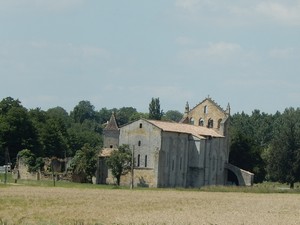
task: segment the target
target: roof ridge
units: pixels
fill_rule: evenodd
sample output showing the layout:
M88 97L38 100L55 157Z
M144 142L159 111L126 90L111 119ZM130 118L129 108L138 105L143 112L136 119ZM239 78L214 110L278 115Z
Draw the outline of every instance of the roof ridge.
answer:
M147 120L148 122L162 130L166 131L182 133L186 133L191 134L198 137L202 137L202 138L206 136L219 137L223 137L222 135L218 134L215 130L205 127L198 126L191 124L180 123L174 122L165 121L151 120Z

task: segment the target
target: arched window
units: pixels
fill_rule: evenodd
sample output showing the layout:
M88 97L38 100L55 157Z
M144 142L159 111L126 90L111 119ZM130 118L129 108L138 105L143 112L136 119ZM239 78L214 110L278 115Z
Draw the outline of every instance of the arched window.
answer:
M209 128L213 128L213 121L214 120L210 119L209 118L207 127Z
M199 120L199 126L204 126L204 121L201 117Z
M208 105L204 106L204 113L207 114L208 112L208 106L206 106Z
M219 119L218 122L218 130L221 126L222 119Z
M190 118L190 124L194 125L194 118Z
M141 146L141 141L138 141L138 146Z

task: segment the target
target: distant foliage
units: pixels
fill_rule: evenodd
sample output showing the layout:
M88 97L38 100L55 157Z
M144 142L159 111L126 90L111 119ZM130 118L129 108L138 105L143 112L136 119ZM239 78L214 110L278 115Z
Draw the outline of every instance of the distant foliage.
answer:
M161 120L163 115L163 110L160 109L160 102L159 98L152 98L152 99L149 105L149 119L157 120Z
M133 121L138 113L136 109L132 107L123 107L116 111L116 115L117 121L119 126L121 126L130 122Z
M80 101L77 106L75 106L73 110L70 114L74 121L74 122L78 123L82 123L86 120L95 120L96 118L96 114L94 108L94 106L88 101Z
M8 97L0 100L0 166L11 161L14 165L19 153L27 157L27 161L32 171L38 170L42 162L42 157L55 157L59 158L74 157L81 163L74 169L84 172L90 180L93 166L85 168L79 166L94 162L93 154L102 147L103 140L102 131L113 112L115 112L118 124L123 125L141 118L145 118L178 122L183 116L179 111L169 110L164 114L161 108L159 98L152 98L149 107L149 113L142 113L131 107L127 107L108 109L104 107L97 111L89 101L80 101L69 114L61 107L55 107L44 111L39 108L27 110L18 99ZM299 108L288 108L282 113L268 114L255 110L249 115L243 112L234 114L230 118L230 136L231 140L229 162L243 169L251 171L255 174L255 182L261 182L267 180L289 183L292 188L294 183L300 180L300 117Z
M299 109L289 108L282 114L278 112L273 115L262 113L258 110L254 110L250 116L244 113L236 114L231 117L231 125L230 129L231 141L229 162L243 169L249 170L255 174L255 182L261 182L266 180L283 182L284 183L289 183L292 187L295 182L300 181L300 116Z
M73 173L82 175L87 182L91 183L92 181L92 177L95 175L97 162L97 155L99 151L99 149L91 147L89 144L85 144L80 150L78 150L73 158L71 163L71 167L73 171Z
M41 157L36 157L30 150L26 149L24 149L18 153L18 158L23 160L23 161L28 167L28 171L31 172L36 172L42 170L45 163Z
M19 100L16 100L10 97L3 99L0 103L0 165L6 163L11 162L15 162L18 151L26 148L31 149L35 152L37 152L38 142L38 133L36 128L30 118L27 109L22 106Z
M106 161L108 168L110 168L112 172L112 175L116 178L118 187L120 185L120 181L121 175L123 175L129 172L130 167L131 163L131 158L132 156L131 151L128 145L122 145L120 146L119 146L118 150L113 151L111 155Z
M265 155L265 158L267 162L267 168L269 179L274 181L278 181L290 184L290 187L293 188L295 182L300 182L300 109L289 108L285 110L281 117L276 120L275 123L274 136L271 143L269 148Z
M171 121L178 122L183 118L183 114L181 112L174 110L170 110L168 111L163 115L162 120Z

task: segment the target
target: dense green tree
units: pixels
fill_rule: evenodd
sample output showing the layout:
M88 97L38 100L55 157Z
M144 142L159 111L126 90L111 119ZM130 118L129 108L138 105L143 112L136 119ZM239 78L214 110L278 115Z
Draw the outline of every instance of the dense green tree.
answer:
M23 108L23 106L22 106L20 101L17 98L16 100L11 97L7 97L3 99L2 100L0 103L0 112L2 115L7 113L13 108L21 108L19 107Z
M262 182L266 178L265 162L262 157L265 150L269 145L273 137L273 122L274 116L262 113L258 110L254 110L250 116L242 112L241 114L237 113L231 117L231 123L230 132L231 142L230 151L229 162L243 169L251 171L255 174L255 182Z
M92 182L92 177L96 175L95 174L97 167L97 159L98 149L90 146L89 144L85 144L81 149L77 151L73 159L72 158L71 166L74 173L77 174L83 175L86 181L88 182Z
M72 156L74 155L76 151L80 149L87 143L92 147L102 146L103 141L102 140L102 135L101 135L93 129L91 129L89 125L85 123L81 124L77 123L73 123L71 127L68 130L68 134L69 146L70 150L69 155Z
M16 160L16 157L19 151L25 148L36 149L37 145L37 132L32 122L29 117L27 109L22 106L19 100L16 100L10 97L3 99L0 103L0 164L6 163L10 160L13 164Z
M36 155L31 152L31 151L27 149L22 149L24 150L19 151L18 156L18 158L22 158L23 162L28 166L28 171L31 172L35 172L43 169L44 163L43 159L40 157L36 157Z
M71 119L67 111L61 107L55 107L47 110L47 114L46 112L48 118L52 118L56 120L61 123L63 123L66 128L70 127L71 123Z
M107 122L110 118L113 112L117 113L116 114L116 118L119 126L126 124L130 122L135 121L141 118L148 118L148 113L144 113L138 112L137 111L135 108L131 107L123 107L119 109L113 108L115 109L112 109L102 108L97 114L99 118L99 124L101 124L103 128Z
M83 123L85 119L86 120L96 120L96 113L94 109L94 106L88 101L81 101L77 104L79 105L76 105L71 113L71 117L73 118L76 123Z
M29 117L33 124L33 125L37 131L36 141L37 143L35 151L33 151L34 154L39 157L43 157L45 154L45 147L43 141L45 139L42 135L46 133L45 129L46 129L47 113L39 108L35 108L37 109L33 109L29 110Z
M142 118L149 118L149 114L147 113L135 112L137 113L132 114L129 119L129 122L138 120Z
M54 156L59 158L63 158L66 157L69 151L68 146L68 136L67 129L64 124L54 118L48 118L46 122L43 130L41 134L42 143L43 143L45 149L44 156L48 157L52 157Z
M114 150L111 155L106 161L108 168L110 168L112 172L112 175L116 178L118 187L120 185L120 181L121 175L124 175L129 172L130 167L132 158L132 155L129 145L122 145L120 146L119 146L118 150Z
M161 120L162 116L163 116L163 112L160 108L160 102L159 98L152 98L152 99L149 105L149 119L157 120Z
M137 114L137 110L135 108L131 107L123 107L118 110L117 110L116 114L116 118L119 126L126 124L132 121L134 121L131 119L135 117L133 116Z
M67 156L74 156L75 152L83 147L87 143L94 147L102 145L102 126L93 119L84 119L82 123L74 122L68 114L63 108L59 107L55 107L48 110L46 112L39 109L40 108L30 110L29 114L35 126L39 132L39 137L38 137L40 145L39 153L37 156L59 157L60 158Z
M293 188L295 182L300 182L300 109L289 108L284 111L281 117L278 118L275 123L275 133L270 147L266 153L267 165L267 169L269 177L272 180L290 184L290 187Z
M101 125L106 124L109 120L113 112L113 110L112 109L108 109L104 107L105 108L103 108L97 113L97 117L99 118L98 120Z
M164 120L178 122L182 119L183 115L182 113L176 110L169 110L164 114L163 119Z

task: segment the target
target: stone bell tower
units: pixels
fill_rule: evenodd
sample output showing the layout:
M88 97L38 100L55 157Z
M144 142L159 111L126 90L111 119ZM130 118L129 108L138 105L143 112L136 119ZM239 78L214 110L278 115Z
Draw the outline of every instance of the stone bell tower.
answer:
M106 148L118 148L119 142L119 138L120 132L116 119L114 111L111 116L109 121L108 121L106 126L103 131L103 147Z

